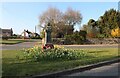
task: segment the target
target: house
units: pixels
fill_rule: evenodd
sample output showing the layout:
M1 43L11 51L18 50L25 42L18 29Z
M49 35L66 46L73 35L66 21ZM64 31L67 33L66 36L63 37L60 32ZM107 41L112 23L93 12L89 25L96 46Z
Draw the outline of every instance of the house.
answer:
M13 31L11 27L11 29L1 29L0 27L0 37L11 37L13 35Z
M25 29L24 30L21 34L22 37L25 38L29 38L29 34L27 33Z
M21 34L22 37L27 38L38 37L41 36L37 33L32 32L28 30L23 29L25 30L21 33Z

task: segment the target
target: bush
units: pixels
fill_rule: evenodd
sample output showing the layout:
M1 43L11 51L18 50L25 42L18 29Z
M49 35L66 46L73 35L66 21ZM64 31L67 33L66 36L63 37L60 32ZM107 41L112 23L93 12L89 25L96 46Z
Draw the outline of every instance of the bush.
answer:
M112 29L111 32L112 37L120 37L120 28L115 28L117 29Z
M10 37L8 38L10 39L17 39L17 36L12 36Z
M26 50L22 50L24 51L24 59L26 59L28 61L50 61L65 60L74 60L80 58L82 58L86 56L86 53L82 51L82 50L78 52L78 50L75 50L65 49L61 47L56 47L56 45L54 49L49 49L42 51L41 47L37 46L34 47Z
M103 34L99 34L95 37L100 38L105 38L105 35Z
M35 36L37 37L29 37L32 39L43 39L39 36Z
M82 36L77 33L70 35L66 35L65 38L65 44L83 44L86 39Z
M12 36L4 36L1 38L5 40L12 39L19 39L21 37L19 36L14 35Z
M3 35L2 39L4 40L8 40L10 38L6 36L4 37Z
M110 37L110 35L104 34L99 34L95 37L100 38L106 38Z
M83 30L80 30L79 35L83 37L84 39L85 41L86 39L87 32Z
M52 43L55 44L64 44L65 39L63 38L52 38Z
M52 39L53 43L56 44L65 44L69 45L70 44L83 44L85 42L86 38L86 36L87 32L83 30L78 31L80 32L76 31L72 34L70 35L65 35L64 38L56 38Z

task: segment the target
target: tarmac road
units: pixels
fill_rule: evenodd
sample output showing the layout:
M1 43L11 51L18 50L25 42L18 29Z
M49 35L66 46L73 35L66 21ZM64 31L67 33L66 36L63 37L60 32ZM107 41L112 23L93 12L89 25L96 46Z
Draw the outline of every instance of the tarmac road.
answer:
M2 49L1 47L0 50L19 50L20 49L34 47L32 46L38 45L38 42L25 42L21 43L12 45L2 45Z
M0 50L16 50L20 49L33 47L35 45L42 45L37 43L39 42L24 42L22 43L11 45L0 45L1 49L0 47ZM103 44L101 45L60 45L63 46L65 48L69 48L78 49L91 48L118 48L118 44L108 44L110 45L106 44L108 45Z

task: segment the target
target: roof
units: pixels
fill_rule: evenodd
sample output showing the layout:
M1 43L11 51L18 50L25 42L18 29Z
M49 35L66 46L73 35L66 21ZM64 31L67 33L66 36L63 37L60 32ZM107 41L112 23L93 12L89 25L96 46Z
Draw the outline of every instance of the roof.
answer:
M12 31L13 33L12 29L13 28L9 29L0 29L1 30L5 32L11 32Z

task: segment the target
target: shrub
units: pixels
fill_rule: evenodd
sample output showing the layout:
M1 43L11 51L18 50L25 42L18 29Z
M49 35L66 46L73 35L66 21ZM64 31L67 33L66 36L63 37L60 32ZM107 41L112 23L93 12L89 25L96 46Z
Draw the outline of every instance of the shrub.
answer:
M71 35L66 35L65 38L65 44L83 44L86 39L78 33L75 33Z
M8 40L10 38L7 36L3 36L2 39L4 40Z
M26 59L28 61L50 61L65 60L73 60L85 57L86 55L86 53L81 50L82 51L67 49L65 49L61 47L55 46L55 48L53 49L48 49L43 51L42 52L41 47L37 46L34 47L29 49L23 50L24 52L24 59Z
M39 36L33 37L33 36L29 38L34 39L43 39Z
M80 30L79 35L83 37L84 39L85 41L86 39L87 32L83 30Z
M55 44L64 44L65 39L63 38L52 38L52 43Z
M103 34L99 34L95 37L100 38L105 38L105 35Z
M117 29L112 29L111 32L112 37L120 37L120 28L115 28Z

